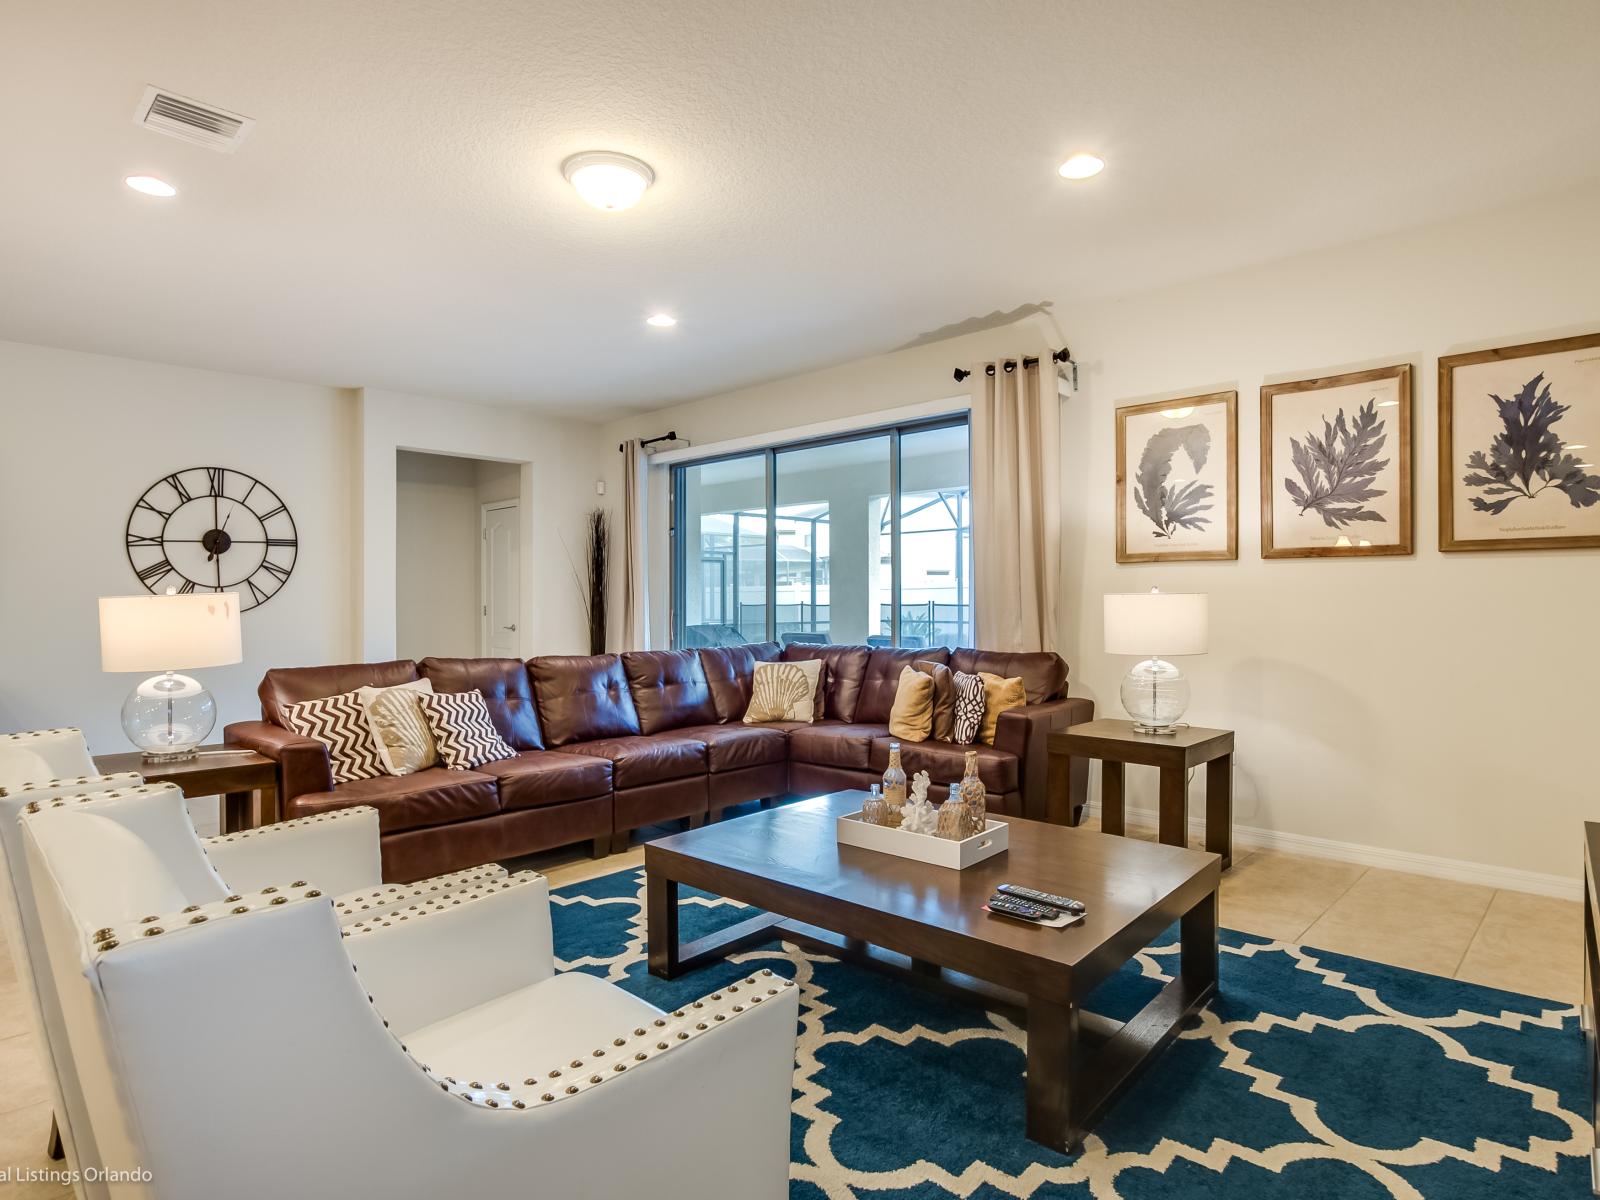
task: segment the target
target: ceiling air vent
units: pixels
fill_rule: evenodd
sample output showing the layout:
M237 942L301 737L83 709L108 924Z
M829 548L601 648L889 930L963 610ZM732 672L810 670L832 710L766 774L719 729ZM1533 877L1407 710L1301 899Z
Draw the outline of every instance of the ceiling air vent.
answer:
M145 92L135 113L135 122L148 129L226 153L233 152L255 124L252 119L150 86Z

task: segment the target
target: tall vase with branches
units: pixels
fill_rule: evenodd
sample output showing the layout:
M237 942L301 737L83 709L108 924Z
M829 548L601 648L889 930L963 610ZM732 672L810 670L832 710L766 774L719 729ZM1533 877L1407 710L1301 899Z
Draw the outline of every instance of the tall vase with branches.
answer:
M607 597L610 544L610 515L608 510L596 507L585 515L585 554L582 574L577 581L583 600L589 634L590 654L605 653L607 629Z

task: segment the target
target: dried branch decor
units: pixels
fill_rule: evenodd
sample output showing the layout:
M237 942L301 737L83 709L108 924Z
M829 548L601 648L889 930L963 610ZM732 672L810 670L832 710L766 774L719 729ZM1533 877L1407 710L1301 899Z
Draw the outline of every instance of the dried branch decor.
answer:
M582 599L589 632L590 654L605 653L607 629L607 592L610 545L610 516L608 510L596 508L585 514L585 559L582 573L574 563L574 574Z

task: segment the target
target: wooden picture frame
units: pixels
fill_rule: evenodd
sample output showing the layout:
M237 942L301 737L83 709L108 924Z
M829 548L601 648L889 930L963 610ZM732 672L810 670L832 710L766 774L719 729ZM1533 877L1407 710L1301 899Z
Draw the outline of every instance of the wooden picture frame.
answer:
M1443 552L1494 550L1600 548L1600 332L1440 357L1438 364L1439 444L1439 549ZM1522 401L1543 410L1507 417L1500 403Z
M1404 364L1262 386L1260 428L1261 557L1265 559L1362 557L1408 555L1415 553L1411 364Z
M1116 410L1116 561L1120 563L1237 560L1238 488L1237 391L1225 391L1121 407ZM1183 510L1175 517L1166 510L1166 498L1175 459L1195 478L1170 482L1179 491ZM1160 488L1161 499L1148 503L1144 500L1145 484ZM1130 466L1130 435L1140 455L1138 462Z

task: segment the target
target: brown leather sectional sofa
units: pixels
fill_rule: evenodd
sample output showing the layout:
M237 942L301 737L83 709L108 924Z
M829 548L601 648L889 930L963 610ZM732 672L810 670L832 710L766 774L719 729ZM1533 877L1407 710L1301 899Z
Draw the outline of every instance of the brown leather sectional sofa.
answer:
M363 803L379 810L385 878L404 882L587 839L603 855L632 830L669 819L697 821L744 801L868 786L888 766L888 716L902 667L918 659L946 662L952 669L1022 677L1028 703L1000 715L994 746L969 747L934 741L901 745L907 774L929 770L936 799L961 777L965 750L975 748L994 812L1044 819L1046 807L1046 738L1051 731L1092 718L1092 701L1066 697L1067 665L1054 653L1006 654L970 649L903 649L764 643L708 649L514 659L441 659L269 670L259 688L263 720L227 725L226 738L276 760L283 816L297 817ZM426 677L438 692L481 691L501 735L519 754L469 771L430 768L405 777L386 776L333 786L326 746L285 729L282 706L367 686L390 686ZM823 659L824 711L816 723L743 724L756 661ZM1084 803L1087 763L1079 760L1071 781L1071 803Z

